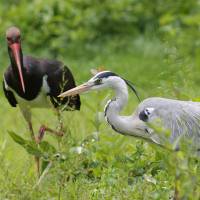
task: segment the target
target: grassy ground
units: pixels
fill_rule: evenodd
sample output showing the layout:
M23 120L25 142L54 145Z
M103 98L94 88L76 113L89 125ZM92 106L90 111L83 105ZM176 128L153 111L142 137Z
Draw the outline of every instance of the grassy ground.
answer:
M12 141L6 130L11 130L25 138L29 137L26 124L18 108L11 108L1 93L0 108L1 123L0 130L0 199L27 199L53 199L108 199L169 199L173 194L175 172L182 176L177 182L180 193L187 199L200 199L199 183L199 169L194 162L199 162L193 159L189 163L182 153L176 158L173 154L137 139L123 136L116 133L107 125L102 117L103 108L106 102L113 94L109 91L93 93L82 96L82 107L80 112L64 112L63 117L66 133L62 140L58 141L52 136L45 136L45 140L55 146L62 158L52 158L52 165L38 186L34 187L36 182L34 160L22 147ZM59 59L64 60L71 68L79 84L90 78L90 69L103 66L108 70L113 71L130 80L135 84L141 97L160 96L183 99L198 99L199 94L198 87L199 80L197 64L192 57L180 55L178 50L154 38L139 38L127 41L118 39L94 47L90 44L84 46L80 45L77 49L73 48L68 55L61 55ZM39 129L40 124L47 124L55 129L58 123L52 110L36 110L32 113L35 132ZM130 92L129 104L123 112L130 115L137 105L137 98ZM9 59L5 57L1 64L5 66ZM47 55L45 51L35 56ZM83 153L78 152L80 145Z

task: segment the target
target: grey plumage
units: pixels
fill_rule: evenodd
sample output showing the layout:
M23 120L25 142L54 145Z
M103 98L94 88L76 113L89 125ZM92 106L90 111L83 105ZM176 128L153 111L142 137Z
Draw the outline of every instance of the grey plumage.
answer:
M192 139L197 146L200 140L200 103L196 102L175 100L157 97L153 97L151 98L146 99L141 103L140 103L134 115L139 117L139 114L145 110L145 109L152 108L154 109L150 115L149 115L147 120L146 122L154 125L160 127L164 127L165 131L169 130L171 134L169 139L171 143L175 142L176 139L182 135Z

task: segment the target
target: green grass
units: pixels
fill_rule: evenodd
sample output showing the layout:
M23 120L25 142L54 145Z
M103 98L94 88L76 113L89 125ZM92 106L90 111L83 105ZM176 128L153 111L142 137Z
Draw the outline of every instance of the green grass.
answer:
M124 199L168 199L173 195L175 167L181 176L178 182L181 195L188 199L200 199L199 188L199 168L194 159L188 160L184 158L185 154L179 153L178 159L172 154L160 148L137 139L120 135L116 133L106 124L105 120L97 117L102 113L106 101L113 95L109 90L96 93L91 93L81 96L82 107L80 112L64 112L63 116L66 132L59 148L56 137L46 135L44 139L56 147L65 159L54 159L52 166L38 187L33 188L36 182L34 160L24 149L10 138L7 131L11 130L25 138L29 138L27 127L18 108L11 108L5 98L1 94L0 108L1 123L0 130L0 199L16 200L39 199L79 199L83 200L94 199ZM135 39L123 40L118 39L94 46L92 44L76 46L69 50L69 55L60 55L59 59L63 60L72 70L76 78L77 85L91 78L90 69L100 66L104 66L106 70L111 70L132 81L136 86L141 97L160 96L183 99L191 99L198 98L199 94L198 88L200 80L197 73L198 71L197 64L191 56L183 57L178 50L154 38L146 38L140 37ZM57 127L57 119L52 110L34 109L33 114L34 129L37 134L40 124L46 124L53 128ZM138 104L136 97L130 92L129 103L123 112L130 115ZM83 145L84 152L79 154L75 151L76 147ZM35 53L37 57L48 55L47 51ZM4 59L1 64L6 66L8 59L4 54Z

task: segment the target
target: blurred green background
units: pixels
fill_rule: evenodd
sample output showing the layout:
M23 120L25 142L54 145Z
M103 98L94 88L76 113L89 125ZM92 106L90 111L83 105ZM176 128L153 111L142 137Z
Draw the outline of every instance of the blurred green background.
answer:
M23 46L24 54L29 54L41 57L57 58L62 60L77 71L76 80L87 77L88 72L88 68L104 65L108 69L112 69L117 72L119 67L113 68L115 64L107 60L111 60L120 59L117 54L123 55L124 60L131 56L134 60L129 62L127 67L123 61L120 67L123 71L123 75L128 77L143 87L143 82L137 79L142 70L148 71L149 75L148 82L153 80L164 73L169 73L174 74L181 70L184 65L193 71L198 70L194 67L199 64L199 51L200 39L199 34L200 12L199 0L193 0L189 1L179 0L175 2L172 0L155 0L151 1L145 0L106 0L96 1L88 0L84 1L80 0L59 1L53 0L35 0L30 2L25 0L17 1L1 0L0 15L0 35L1 57L0 62L2 69L9 64L7 57L7 50L5 40L5 31L8 27L13 25L17 26L21 29L23 38ZM77 72L81 67L81 73ZM193 81L199 81L196 77ZM145 67L143 63L146 63Z
M142 99L151 96L160 96L178 99L200 101L199 87L200 83L200 0L194 0L150 0L66 0L0 0L0 72L2 73L9 64L5 34L7 28L14 25L21 29L22 37L22 46L24 55L31 55L37 57L43 57L62 60L72 71L78 85L91 77L90 69L102 66L107 70L111 70L132 81L135 85ZM60 199L83 199L169 199L173 191L174 182L173 169L177 163L164 151L156 150L150 145L135 139L122 136L111 130L103 120L98 121L98 114L103 111L105 100L113 96L107 92L93 93L82 96L82 108L80 112L62 114L71 136L64 136L61 150L70 158L64 164L56 163L43 182L41 187L37 189L32 189L35 182L33 160L23 149L9 138L6 130L12 130L24 137L28 138L26 125L18 109L11 108L4 97L1 88L0 93L0 143L1 147L0 154L1 161L0 168L0 199ZM185 184L180 188L181 195L187 199L200 199L199 187L200 182L194 178L198 170L192 164L193 174L184 172L191 169L190 163L182 162L180 171L186 173L180 181ZM41 123L50 124L56 127L56 119L50 110L35 110L33 116L33 121L36 133ZM100 140L89 144L86 149L91 153L84 155L70 155L70 149L79 145L88 137L93 135L94 131L100 132ZM131 93L129 103L123 113L130 115L137 105L136 98ZM47 135L46 139L56 146L55 139Z

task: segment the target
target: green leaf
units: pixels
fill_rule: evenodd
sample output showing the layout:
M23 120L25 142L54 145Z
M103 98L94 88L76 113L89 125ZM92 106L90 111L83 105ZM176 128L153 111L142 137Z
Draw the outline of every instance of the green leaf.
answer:
M55 147L46 141L42 141L39 145L39 146L43 152L51 153L55 153L56 151Z
M41 151L35 143L28 141L27 142L24 146L23 146L29 154L36 155L34 156L40 157L44 156L43 152Z
M16 134L12 131L8 131L9 134L15 142L21 145L25 145L26 144L26 140L23 139L23 138Z
M41 173L43 173L43 172L46 168L50 162L45 160L42 160Z
M23 139L23 138L12 131L8 131L9 134L15 142L21 145L29 154L34 155L39 157L43 156L43 152L37 147L37 144L32 141L30 141Z

